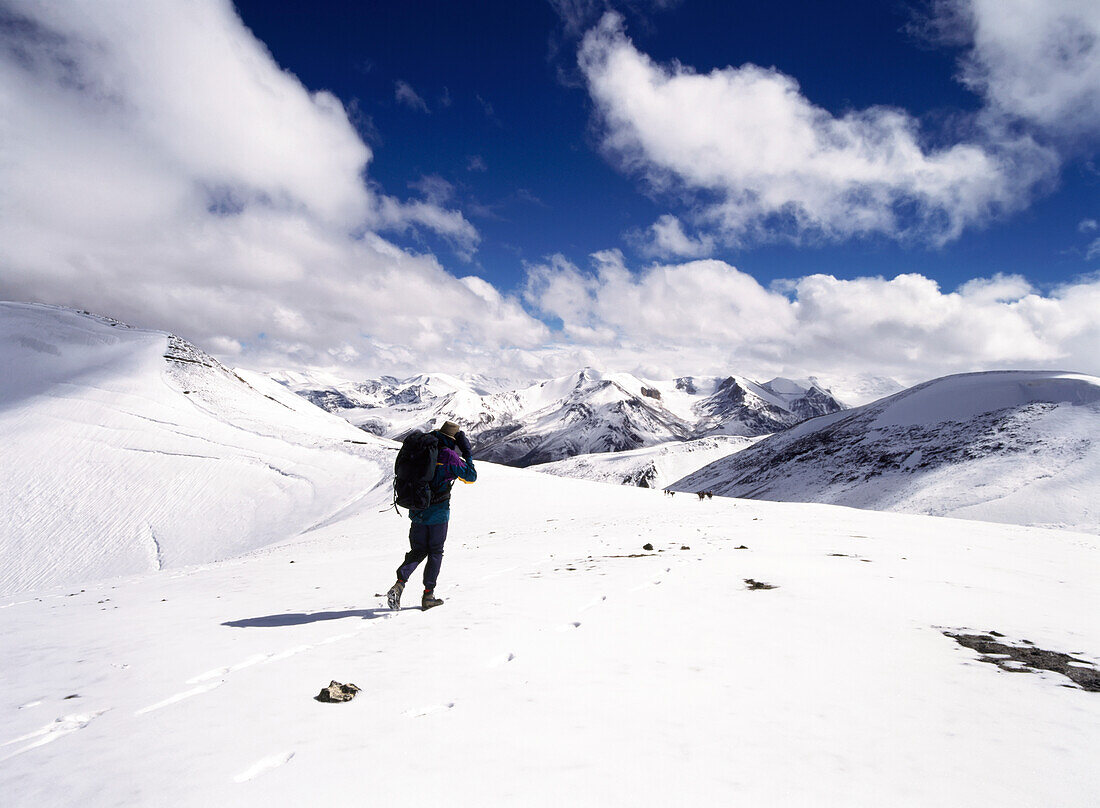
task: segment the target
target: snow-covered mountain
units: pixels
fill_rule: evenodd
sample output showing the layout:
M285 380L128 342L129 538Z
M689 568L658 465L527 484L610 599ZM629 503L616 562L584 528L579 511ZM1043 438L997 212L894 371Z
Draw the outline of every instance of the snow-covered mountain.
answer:
M654 446L613 453L585 454L539 465L537 471L564 477L656 489L663 489L691 473L720 459L749 447L761 439L737 436L717 435L680 442L668 442Z
M422 614L412 596L398 612L384 608L384 594L405 551L408 521L386 508L392 449L263 378L226 369L183 340L62 309L0 304L0 572L10 595L0 600L0 788L4 808L147 806L390 805L409 800L454 806L662 805L1088 806L1100 789L1094 751L1100 743L1100 623L1095 606L1100 543L1084 534L809 504L677 497L483 463L476 483L456 492L440 587L445 606ZM920 399L882 412L888 428L980 411L990 398L956 389L950 413ZM1061 375L1068 386L1044 417L1072 427L1080 411L1095 411L1094 379ZM1047 378L1036 378L1002 397L1014 407L1048 404ZM363 688L351 703L322 705L314 696L333 679Z
M716 462L673 484L673 489L688 491L707 489L726 496L826 503L1100 532L1100 378L1070 373L998 371L951 376L922 384L869 405L819 418L768 438L749 449Z
M683 377L669 381L647 380L625 373L604 373L588 368L577 373L511 390L493 391L491 380L465 380L445 375L419 376L401 381L390 377L359 383L281 373L274 377L292 390L367 431L394 439L450 418L463 426L473 440L476 457L517 466L529 466L589 453L616 452L709 435L757 436L781 430L814 416L839 411L844 406L814 380L775 379L762 385L742 377Z
M316 408L263 376L229 370L188 342L166 333L128 327L120 322L58 307L0 302L0 492L0 592L199 563L232 557L287 537L318 522L377 483L383 483L393 457L383 442Z

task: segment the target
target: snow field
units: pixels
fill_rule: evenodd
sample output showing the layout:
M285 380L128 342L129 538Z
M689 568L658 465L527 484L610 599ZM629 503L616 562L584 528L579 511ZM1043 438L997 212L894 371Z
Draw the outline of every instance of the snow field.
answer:
M315 523L383 477L381 444L362 446L345 441L369 439L357 429L301 400L267 378L252 376L252 385L168 334L127 327L65 309L6 303L0 305L0 442L5 447L0 479L6 507L0 508L0 594L228 558L282 539Z
M1100 741L1100 696L1072 688L1057 674L1004 673L941 634L943 628L989 629L1098 662L1097 547L1093 536L810 505L676 497L479 464L479 483L458 488L439 590L446 604L420 613L417 575L398 614L383 608L383 595L404 552L407 521L379 511L385 492L377 491L335 521L293 541L236 560L121 579L75 592L40 592L0 611L0 743L39 732L58 734L55 742L24 749L39 736L0 747L0 788L17 805L384 804L398 799L464 805L680 805L706 802L784 805L1089 805L1100 786L1092 752ZM364 690L347 705L318 704L311 698L332 679L358 684ZM745 578L774 584L777 589L749 591Z

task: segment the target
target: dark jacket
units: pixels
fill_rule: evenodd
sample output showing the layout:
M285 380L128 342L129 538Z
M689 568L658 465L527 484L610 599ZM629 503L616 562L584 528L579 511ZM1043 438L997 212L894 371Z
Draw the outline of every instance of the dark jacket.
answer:
M477 475L472 459L466 460L459 454L455 441L439 432L434 431L440 443L435 474L429 485L432 491L432 504L424 509L410 512L409 516L413 523L429 525L448 522L450 514L449 508L450 492L455 480L460 479L468 484L476 481Z

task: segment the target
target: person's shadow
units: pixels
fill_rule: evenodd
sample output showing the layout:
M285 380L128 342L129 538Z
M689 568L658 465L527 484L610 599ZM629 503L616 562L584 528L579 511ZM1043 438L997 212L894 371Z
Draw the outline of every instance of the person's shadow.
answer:
M357 617L364 619L374 619L388 615L393 614L393 610L386 608L302 613L286 613L241 619L222 623L223 626L244 628L245 627L282 627L306 624L315 622Z

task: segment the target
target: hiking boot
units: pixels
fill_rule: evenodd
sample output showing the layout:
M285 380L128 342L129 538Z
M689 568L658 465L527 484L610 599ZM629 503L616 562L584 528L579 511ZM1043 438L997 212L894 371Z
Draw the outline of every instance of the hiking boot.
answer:
M442 604L444 600L434 597L434 590L425 590L422 599L422 609L426 610Z
M405 583L399 579L387 593L387 601L388 605L391 610L398 610L400 606L400 602Z

